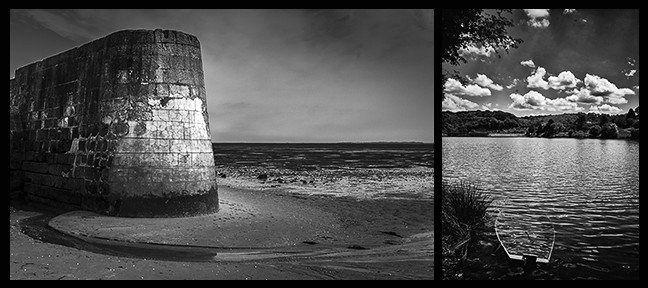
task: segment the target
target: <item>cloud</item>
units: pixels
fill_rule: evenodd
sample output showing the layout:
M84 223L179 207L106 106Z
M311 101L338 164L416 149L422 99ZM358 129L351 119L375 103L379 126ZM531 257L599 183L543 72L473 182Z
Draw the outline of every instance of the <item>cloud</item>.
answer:
M488 88L483 88L477 85L471 84L465 86L457 80L449 77L444 85L444 91L446 94L450 94L464 96L482 97L487 96L491 96L491 92Z
M636 60L630 57L626 57L627 63L630 67L622 70L621 72L624 73L625 76L629 78L629 77L633 77L637 71L636 69L633 69L636 64Z
M98 34L100 34L99 30L92 22L97 20L95 19L89 18L84 15L69 11L45 10L24 10L25 15L41 25L45 28L50 30L62 37L70 40L84 42L96 38Z
M520 80L516 78L514 79L513 80L511 84L506 86L507 89L510 89L516 86L520 81Z
M564 9L563 12L563 14L571 14L575 12L577 10L575 9Z
M635 93L632 89L626 88L619 88L615 85L604 78L594 75L587 74L584 80L585 88L589 90L591 95L596 96L602 96L605 98L605 102L611 104L624 104L628 102L624 97L627 95L635 95Z
M299 141L336 141L340 139L375 140L400 137L404 131L411 131L407 138L431 137L432 99L428 94L433 88L433 36L430 32L433 22L433 11L391 10L217 10L209 9L189 10L179 9L111 10L89 9L85 10L21 10L22 16L37 28L57 33L50 35L58 40L57 34L79 44L122 29L153 29L158 28L180 30L194 35L200 39L212 136L215 141L268 141L295 139ZM311 127L328 124L347 128L323 133ZM394 126L376 125L381 121ZM393 95L404 95L397 99ZM404 111L409 117L402 117Z
M604 98L600 96L595 96L591 95L589 90L586 88L581 88L580 90L576 89L574 89L567 93L572 93L572 95L565 98L566 99L573 102L589 104L593 104L597 105L603 102Z
M496 107L500 106L496 103L495 104L491 103L486 103L480 107L480 110L498 111L500 111L501 110Z
M550 87L548 82L544 80L544 76L546 75L546 69L542 67L538 67L535 71L534 74L526 78L528 88L541 88L545 90L549 89Z
M605 97L605 101L606 103L618 105L619 104L624 104L628 103L627 99L626 99L622 97L613 97L607 96L609 97Z
M523 9L529 18L544 18L549 16L549 9Z
M499 91L503 90L503 87L501 85L495 84L493 80L489 79L486 75L478 73L476 78L471 80L473 83L478 85L482 87L489 88L494 90ZM468 76L467 77L470 79Z
M532 19L527 22L530 26L531 26L535 28L545 28L549 26L550 25L550 21L547 19L542 19L540 20L536 19Z
M615 85L604 78L594 75L586 74L584 82L585 87L569 91L567 92L573 95L564 98L570 101L577 103L582 103L598 105L604 102L610 104L624 104L629 102L623 96L629 95L633 95L636 93L628 88L622 88L620 89Z
M600 106L597 106L593 105L589 107L589 111L591 112L598 113L604 113L615 114L622 113L623 110L617 107L608 105L609 104L604 104Z
M495 49L491 47L487 47L481 46L482 47L477 47L473 45L471 45L465 48L463 47L459 49L459 55L463 57L476 58L480 56L486 57L490 57L496 53Z
M447 111L460 111L473 110L479 108L480 105L471 101L463 99L457 96L450 94L445 94L445 98L442 103L442 110Z
M576 77L572 72L568 71L563 71L556 76L549 76L547 82L544 78L547 73L545 68L541 67L538 67L533 74L526 78L528 88L533 88L535 89L540 88L546 90L550 89L559 90L563 90L569 88L574 88L582 81Z
M526 14L530 19L527 22L528 25L537 28L544 28L549 27L550 23L548 19L545 19L549 17L549 9L523 9Z
M536 110L553 112L564 111L580 111L584 109L578 106L578 104L563 98L550 99L535 91L531 90L524 95L514 93L509 96L514 101L509 106L509 108L520 110Z
M548 81L549 87L556 90L563 90L567 88L575 88L578 83L583 81L576 78L572 72L568 71L563 71L557 76L549 76Z
M625 76L630 77L634 76L634 74L635 74L637 70L633 69L631 70L630 70L624 74Z
M534 68L536 67L533 61L531 60L532 59L528 60L520 62L520 63L522 66L526 66L529 67Z

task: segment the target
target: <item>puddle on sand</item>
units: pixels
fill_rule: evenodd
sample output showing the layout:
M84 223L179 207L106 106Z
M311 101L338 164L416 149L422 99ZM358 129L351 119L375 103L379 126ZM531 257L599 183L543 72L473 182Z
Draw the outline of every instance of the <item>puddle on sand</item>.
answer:
M365 254L350 247L337 247L315 243L305 243L295 246L264 248L266 247L243 247L245 248L195 246L189 245L173 245L115 241L117 240L86 237L82 236L74 237L61 232L50 227L48 223L55 215L43 214L20 220L18 224L22 233L32 238L43 242L60 245L90 252L112 256L143 259L183 262L257 261L263 260L282 261L293 261L301 258L309 260L313 257L336 258L336 255L345 258L351 257L355 254ZM390 249L395 249L393 245Z
M48 226L48 223L55 215L38 215L19 221L20 230L26 235L32 238L45 242L64 246L95 253L121 257L173 261L196 262L207 262L214 261L214 257L217 253L216 249L203 247L179 246L138 243L132 243L103 239L98 239L95 241L89 242L67 235Z

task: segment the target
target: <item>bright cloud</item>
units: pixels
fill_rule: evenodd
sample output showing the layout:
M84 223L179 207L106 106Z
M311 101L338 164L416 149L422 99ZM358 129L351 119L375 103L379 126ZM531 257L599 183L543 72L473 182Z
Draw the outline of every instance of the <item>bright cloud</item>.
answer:
M567 88L575 88L577 84L582 81L573 76L575 75L569 71L563 71L557 76L549 76L548 81L549 87L556 90L563 90Z
M526 14L530 19L527 22L528 25L537 28L544 28L549 27L550 23L548 19L545 19L549 17L549 9L523 9Z
M529 67L534 68L536 67L533 61L531 60L525 60L527 61L523 61L519 63L523 66L525 66Z
M633 69L625 73L625 76L630 77L634 76L634 74L635 74L637 70Z
M476 78L471 80L473 83L478 85L482 87L489 88L498 91L504 90L502 86L494 83L495 82L486 76L486 75L478 73Z
M463 111L477 109L480 105L471 101L463 99L457 96L450 94L445 94L445 98L442 103L442 110L447 111Z
M535 91L531 90L524 95L514 93L509 96L514 101L509 106L509 108L520 110L536 110L553 112L564 111L580 111L584 109L578 106L578 104L563 98L550 99Z
M605 101L606 103L618 105L619 104L624 104L628 103L627 99L626 99L622 97L605 97Z
M488 88L484 88L474 84L470 84L465 86L459 81L450 77L444 84L444 91L446 94L450 94L464 96L482 97L487 96L491 96L491 92Z
M591 105L589 109L590 112L599 113L605 113L616 114L621 113L624 111L623 110L617 107L608 105L609 104L604 104L600 106Z
M606 102L610 104L624 104L628 102L624 97L627 95L635 95L635 93L632 89L626 88L619 88L615 85L604 78L594 75L586 74L584 81L585 87L589 90L591 95L598 96L603 96Z
M529 25L535 28L545 28L549 26L550 24L549 20L547 19L542 19L540 20L536 19L532 19L528 21L528 23Z
M535 71L534 74L526 78L527 83L528 83L527 87L530 88L541 88L545 90L549 89L549 87L550 87L548 82L544 80L544 76L546 75L546 69L542 67L538 67Z
M577 10L575 9L564 9L563 12L563 14L571 14L575 12Z
M544 18L549 16L549 9L523 9L529 18Z

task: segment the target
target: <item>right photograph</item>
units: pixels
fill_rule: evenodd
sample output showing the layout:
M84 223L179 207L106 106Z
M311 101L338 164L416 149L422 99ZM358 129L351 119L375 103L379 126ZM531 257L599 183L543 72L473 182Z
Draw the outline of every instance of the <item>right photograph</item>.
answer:
M639 10L542 9L437 9L440 17L442 78L438 85L443 85L442 114L442 158L441 213L442 279L457 280L483 279L500 280L526 279L530 280L639 279Z

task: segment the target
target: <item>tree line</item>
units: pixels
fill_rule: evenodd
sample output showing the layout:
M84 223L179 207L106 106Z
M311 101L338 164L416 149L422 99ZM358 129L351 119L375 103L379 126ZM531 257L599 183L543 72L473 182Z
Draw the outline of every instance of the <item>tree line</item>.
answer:
M490 134L518 134L530 137L543 137L552 138L556 137L579 138L596 138L611 139L624 138L639 139L639 107L635 109L629 109L628 113L613 115L581 112L577 113L550 115L518 117L510 113L501 111L468 111L452 112L446 111L442 112L442 133L447 136L486 136Z

